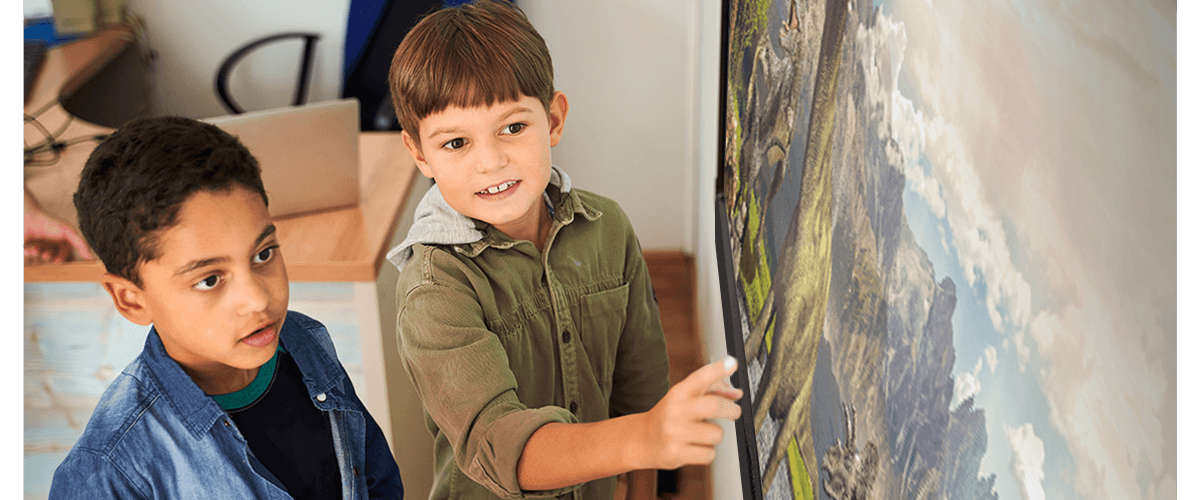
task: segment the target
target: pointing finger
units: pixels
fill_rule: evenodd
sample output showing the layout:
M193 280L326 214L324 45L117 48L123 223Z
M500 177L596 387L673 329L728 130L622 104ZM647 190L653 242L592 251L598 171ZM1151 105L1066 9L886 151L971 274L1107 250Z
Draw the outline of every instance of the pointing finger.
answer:
M711 363L697 370L688 376L680 385L685 385L690 393L696 395L701 395L710 389L717 381L727 377L735 371L737 366L737 362L732 356L727 356L724 360Z
M713 384L708 388L706 393L723 397L733 400L737 400L743 395L743 391L732 386L724 377Z

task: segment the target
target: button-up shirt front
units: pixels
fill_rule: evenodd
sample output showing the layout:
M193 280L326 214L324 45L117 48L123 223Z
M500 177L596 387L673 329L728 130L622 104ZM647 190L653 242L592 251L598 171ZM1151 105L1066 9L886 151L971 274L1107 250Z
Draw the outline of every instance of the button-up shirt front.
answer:
M470 244L417 246L412 259L402 270L398 286L398 333L404 366L422 398L430 430L435 438L435 485L431 499L484 499L555 495L580 499L612 499L616 480L608 478L553 492L522 492L517 482L516 466L528 437L548 422L591 422L649 410L668 390L666 349L658 311L641 249L626 216L615 202L576 188L562 195L553 185L548 190L555 216L543 252L527 241L515 241L494 228L480 223L483 239Z

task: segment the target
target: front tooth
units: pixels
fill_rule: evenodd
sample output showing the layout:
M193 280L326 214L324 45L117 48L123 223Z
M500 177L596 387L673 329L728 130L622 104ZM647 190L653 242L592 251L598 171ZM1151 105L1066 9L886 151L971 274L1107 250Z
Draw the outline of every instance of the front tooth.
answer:
M490 194L495 194L508 188L514 183L511 182L507 182L500 185L489 188L486 191Z

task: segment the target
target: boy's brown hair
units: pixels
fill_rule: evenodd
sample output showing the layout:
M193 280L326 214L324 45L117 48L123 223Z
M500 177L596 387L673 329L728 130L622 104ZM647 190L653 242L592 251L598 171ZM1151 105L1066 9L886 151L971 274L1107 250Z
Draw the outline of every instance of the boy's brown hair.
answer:
M438 10L421 20L404 38L393 57L389 73L389 85L399 125L419 144L418 121L451 106L460 107L489 106L497 102L516 101L523 95L538 98L547 110L554 92L552 62L546 44L519 8L506 2L484 0L471 4Z

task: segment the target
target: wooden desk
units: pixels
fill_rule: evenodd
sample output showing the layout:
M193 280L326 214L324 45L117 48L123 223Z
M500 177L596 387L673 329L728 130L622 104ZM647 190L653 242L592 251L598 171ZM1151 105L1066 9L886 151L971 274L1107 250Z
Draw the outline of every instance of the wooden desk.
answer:
M397 133L383 132L368 132L360 135L360 188L362 203L358 206L284 217L275 220L290 279L296 281L368 282L377 277L416 172L415 164ZM84 163L68 163L66 154L58 165L27 173L26 184L47 211L77 225L71 199ZM77 261L68 263L31 266L25 268L25 282L68 281L98 281L105 269L99 261ZM87 143L69 147L70 160L92 150Z
M395 338L395 269L381 270L387 249L393 243L417 170L398 133L372 132L360 134L360 205L275 219L290 278L290 309L301 311L325 323L351 380L395 451L407 492L415 498L427 495L432 478L432 440L423 425L419 400L400 366ZM140 351L147 329L123 320L98 282L105 269L99 261L86 261L25 267L24 380L25 498L45 498L53 472L82 431L102 391ZM96 81L128 55L135 42L131 29L113 29L49 51L24 110L51 132L62 130L59 139L106 135L114 129L74 117L61 103ZM25 185L47 212L78 225L71 199L87 156L97 143L89 141L67 147L52 166L25 168ZM44 135L27 121L24 132L27 145L38 144Z

